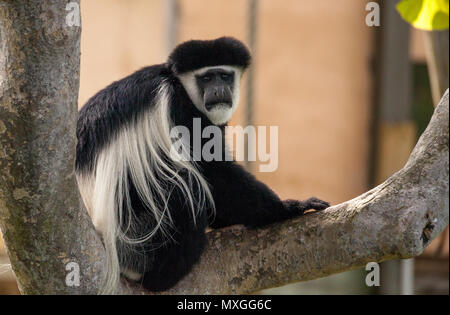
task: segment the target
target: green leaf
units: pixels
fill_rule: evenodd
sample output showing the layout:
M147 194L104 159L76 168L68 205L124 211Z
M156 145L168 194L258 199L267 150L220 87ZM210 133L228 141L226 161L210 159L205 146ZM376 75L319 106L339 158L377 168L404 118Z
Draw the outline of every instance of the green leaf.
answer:
M403 19L410 23L416 28L424 30L441 30L449 28L449 0L402 0L397 5L397 11L399 12Z

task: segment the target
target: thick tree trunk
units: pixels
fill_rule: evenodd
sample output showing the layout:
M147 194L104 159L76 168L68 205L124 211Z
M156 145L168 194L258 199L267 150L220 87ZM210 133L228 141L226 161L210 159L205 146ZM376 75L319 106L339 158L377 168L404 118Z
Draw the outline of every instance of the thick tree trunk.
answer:
M104 278L104 249L84 208L80 206L74 175L76 109L79 73L79 49L80 27L66 25L66 2L53 0L41 1L17 1L0 1L0 224L14 271L22 293L47 293L66 294L97 293ZM361 196L326 210L262 229L252 230L236 227L210 232L208 238L209 244L200 261L189 275L168 293L248 293L293 282L312 279L362 266L367 262L410 257L420 254L433 238L448 225L449 163L448 159L449 109L447 92L437 108L428 128L419 141L406 166L382 184ZM65 268L70 261L80 266L80 286L67 285ZM143 293L140 289L124 283L122 293Z
M79 80L80 40L81 27L66 25L67 1L15 1L0 1L0 225L10 258L21 292L26 294L67 293L95 293L102 279L102 265L103 248L85 211L81 209L74 175L75 137ZM65 279L68 272L64 268L70 261L79 264L81 276L80 286L67 286Z

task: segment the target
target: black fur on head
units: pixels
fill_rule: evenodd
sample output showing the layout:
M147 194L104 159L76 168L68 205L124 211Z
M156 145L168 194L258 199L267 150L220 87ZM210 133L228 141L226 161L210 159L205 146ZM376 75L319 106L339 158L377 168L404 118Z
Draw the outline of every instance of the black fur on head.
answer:
M250 53L246 46L240 41L231 37L222 37L214 40L193 40L185 42L177 46L170 55L168 61L169 67L174 73L179 74L204 67L220 65L238 66L245 69L249 66L251 58Z

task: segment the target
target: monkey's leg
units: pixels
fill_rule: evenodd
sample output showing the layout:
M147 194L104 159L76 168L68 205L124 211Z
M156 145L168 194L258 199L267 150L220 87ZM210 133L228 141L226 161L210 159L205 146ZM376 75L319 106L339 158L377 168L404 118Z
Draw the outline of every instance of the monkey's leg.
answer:
M313 209L319 211L329 207L329 203L315 198L311 198L305 201L291 200L282 201L272 190L263 183L257 180L254 176L247 172L239 165L233 162L211 162L203 168L208 182L213 185L212 191L216 207L216 212L214 221L209 225L214 228L218 228L235 224L243 224L249 227L257 227L284 220L304 214L306 210Z
M142 285L148 290L154 292L160 292L171 288L191 270L193 264L197 262L205 246L206 239L204 230L189 229L187 230L181 230L175 236L175 240L169 242L153 252L147 254L152 255L153 263L150 270L145 271L142 281Z

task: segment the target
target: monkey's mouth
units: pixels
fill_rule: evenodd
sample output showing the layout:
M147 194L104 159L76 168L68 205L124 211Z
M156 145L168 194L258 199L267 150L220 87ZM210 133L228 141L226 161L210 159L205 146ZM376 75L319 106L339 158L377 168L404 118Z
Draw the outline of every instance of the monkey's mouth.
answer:
M213 109L219 108L221 107L230 108L232 107L232 103L227 101L223 102L206 103L205 106L205 107L207 111L211 111Z

